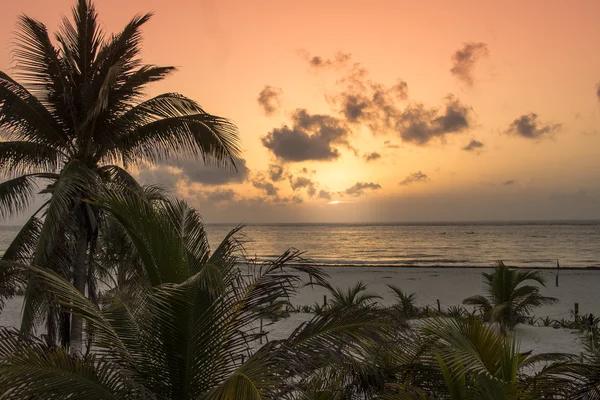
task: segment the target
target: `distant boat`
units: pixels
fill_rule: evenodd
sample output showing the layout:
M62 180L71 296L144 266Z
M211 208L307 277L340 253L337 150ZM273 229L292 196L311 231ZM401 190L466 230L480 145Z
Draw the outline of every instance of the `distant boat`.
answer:
M467 234L473 234L476 232L472 231L468 231L470 232L464 232Z

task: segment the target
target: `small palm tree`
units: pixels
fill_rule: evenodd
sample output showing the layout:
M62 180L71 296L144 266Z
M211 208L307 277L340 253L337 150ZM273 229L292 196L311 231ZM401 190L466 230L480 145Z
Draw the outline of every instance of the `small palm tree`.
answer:
M350 307L364 307L373 304L376 300L381 299L381 296L367 293L367 285L361 281L358 281L353 287L349 287L345 290L341 288L329 288L332 296L331 303L331 307L335 308Z
M414 293L407 294L398 287L393 285L387 285L393 292L397 300L397 302L394 307L403 317L409 318L417 316L419 312L419 310L415 303L416 301L416 294Z
M563 371L564 366L571 364L577 356L565 354L544 354L534 355L520 352L517 337L504 335L479 319L471 317L457 319L437 317L425 320L416 334L406 331L401 333L395 346L388 347L384 353L385 364L378 361L377 365L386 365L389 371L395 372L387 382L385 392L377 399L384 400L417 399L426 400L440 399L459 400L505 400L554 398L567 399L576 387L577 381Z
M91 0L78 0L71 21L65 18L54 43L44 24L26 16L20 16L14 51L15 69L14 78L0 71L0 175L9 179L0 184L0 219L23 212L31 204L40 183L49 198L24 226L15 240L15 247L2 258L6 261L30 262L53 270L72 282L81 293L91 293L94 285L93 258L104 219L101 210L87 202L104 185L113 181L136 188L136 181L125 169L142 163L159 161L171 157L188 156L214 162L218 165L235 167L234 160L240 156L239 136L234 125L227 120L207 113L196 102L174 92L143 99L147 86L172 74L176 68L144 64L139 57L141 49L141 28L149 21L151 14L135 16L118 35L107 36L97 21L97 14ZM51 295L32 280L28 280L22 327L23 332L30 333L37 321L46 320L48 335L62 337L63 343L73 340L73 348L79 347L82 325L78 317L72 321L53 315L47 305ZM15 273L7 270L0 277L5 284L0 299L15 294Z
M476 306L481 312L485 321L498 323L502 330L512 329L518 324L524 322L531 310L537 307L556 303L558 299L541 295L539 286L526 284L529 282L533 282L545 287L544 279L538 271L522 271L510 268L500 261L491 273L483 273L484 281L488 292L486 296L478 295L472 296L464 300L463 304Z

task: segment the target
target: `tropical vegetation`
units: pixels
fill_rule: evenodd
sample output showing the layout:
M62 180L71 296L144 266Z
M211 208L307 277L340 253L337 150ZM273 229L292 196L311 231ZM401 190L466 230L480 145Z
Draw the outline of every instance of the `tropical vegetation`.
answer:
M539 271L532 271L512 269L507 266L500 260L491 273L483 273L484 283L487 289L487 296L475 295L465 299L462 304L475 306L481 313L484 320L493 323L498 323L502 330L513 329L517 324L525 322L529 314L534 308L555 303L558 299L541 295L539 286L532 284L527 284L528 282L535 283L545 287L545 282Z
M26 286L22 329L0 327L0 399L193 399L388 400L411 399L600 399L600 356L597 319L574 318L573 327L590 331L583 354L536 354L521 351L515 327L517 323L537 321L530 313L535 307L557 301L540 293L541 274L511 269L501 263L490 273L483 274L488 296L473 296L464 301L480 311L472 313L460 305L437 310L418 305L416 295L390 285L396 303L384 306L362 281L348 288L333 287L326 273L292 249L271 260L259 262L246 256L240 236L241 226L230 231L216 248L211 248L199 212L158 187L138 184L126 168L179 155L198 156L232 168L240 156L237 131L227 120L207 114L191 99L169 94L141 101L143 87L169 74L174 69L143 65L139 59L140 29L150 15L135 17L120 34L107 39L99 27L92 2L80 0L73 11L73 21L65 21L54 46L43 24L22 16L15 53L19 83L3 73L0 77L0 126L9 140L0 143L1 172L12 176L0 185L0 216L21 212L33 202L36 181L48 181L41 191L50 197L20 230L0 261L0 303ZM325 304L295 306L296 294L314 288L325 288L331 299ZM287 337L272 337L273 324L290 322L291 312L299 319Z
M72 282L77 290L92 299L96 296L97 281L94 259L105 224L105 216L101 209L86 201L108 184L118 184L140 189L138 183L127 170L145 163L185 156L199 158L223 167L235 168L235 161L240 155L239 137L235 126L226 119L206 113L196 102L177 93L166 93L150 98L143 97L148 85L161 80L175 72L175 67L146 64L140 59L142 28L151 18L151 14L137 15L117 34L107 35L102 28L93 3L87 0L79 0L73 9L71 21L65 17L53 41L45 24L24 15L20 17L13 50L14 76L0 71L0 134L0 175L10 179L0 183L0 219L22 213L31 205L39 186L46 199L25 224L3 259L18 262L30 262L50 269ZM20 287L9 283L27 281L27 289L21 330L29 334L43 320L49 340L79 350L82 326L79 318L69 318L67 314L55 315L49 306L50 294L36 280L25 277L10 279L17 271L5 269L2 274L2 299L14 294Z

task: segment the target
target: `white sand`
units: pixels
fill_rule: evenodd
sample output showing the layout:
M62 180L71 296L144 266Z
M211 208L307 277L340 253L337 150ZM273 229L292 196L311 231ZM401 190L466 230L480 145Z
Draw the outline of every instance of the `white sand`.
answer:
M369 292L382 296L381 302L387 305L392 304L394 299L386 285L391 284L398 286L407 293L415 292L417 296L417 303L422 306L427 304L437 308L436 299L439 299L444 309L451 305L460 305L463 299L471 295L484 293L481 275L484 269L416 268L332 267L325 269L335 286L346 288L361 280L368 285ZM534 313L538 317L550 316L555 319L571 318L570 311L577 301L581 315L589 312L600 316L600 271L590 270L560 270L560 287L555 287L554 271L542 271L547 281L547 288L542 290L544 295L556 297L561 301L557 304L536 309ZM564 352L579 354L581 350L581 344L576 334L568 330L526 325L520 325L517 330L523 351L532 350L536 353L543 352ZM310 319L311 314L292 314L290 318L284 319L264 329L269 329L269 340L285 338L302 322ZM22 296L10 300L0 315L0 326L19 326ZM324 296L329 294L324 288L308 287L301 290L292 303L311 305L317 302L322 305Z

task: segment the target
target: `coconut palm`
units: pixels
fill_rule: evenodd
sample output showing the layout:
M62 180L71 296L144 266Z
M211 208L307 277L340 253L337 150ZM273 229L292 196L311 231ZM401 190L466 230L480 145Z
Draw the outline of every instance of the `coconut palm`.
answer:
M312 281L325 285L325 273L300 259L298 251L287 252L274 261L250 265L250 276L243 275L237 264L248 262L239 256L240 244L235 238L236 230L232 231L213 253L205 244L205 235L197 213L182 202L170 199L153 203L132 190L105 193L95 204L120 222L139 256L143 267L143 283L113 292L105 306L100 308L55 272L45 269L33 269L39 279L52 290L54 302L64 310L84 317L93 350L90 354L69 354L63 347L53 348L40 341L6 329L0 331L0 391L6 398L25 399L35 397L52 398L119 399L266 399L297 398L301 395L295 385L336 360L349 360L367 343L386 331L388 323L373 312L357 313L351 310L324 313L301 325L287 339L269 342L260 348L256 340L265 334L256 330L258 323L268 312L263 305L292 296L301 283L301 275L310 275Z
M79 0L73 10L72 21L65 18L53 42L45 25L27 16L20 16L13 54L15 62L14 77L0 71L0 162L0 175L10 179L0 184L0 219L24 212L34 200L37 186L42 185L41 192L50 196L24 226L17 239L12 261L33 261L35 265L53 269L72 282L78 291L84 294L93 274L90 267L103 219L102 211L85 201L107 182L117 182L131 186L138 185L126 169L147 162L154 162L181 156L200 158L220 166L234 166L235 159L240 156L239 136L234 125L227 120L207 113L196 102L177 93L168 93L144 100L146 86L172 74L176 68L144 64L139 57L141 46L141 30L152 14L137 15L119 33L109 36L100 27L93 3L88 0ZM29 279L22 325L23 332L31 332L36 320L45 319L49 336L55 335L55 328L60 324L59 335L78 343L81 334L81 323L76 317L69 328L69 320L60 321L45 308L50 295ZM7 290L1 296L11 295L15 288L6 282Z
M526 283L531 282L545 287L544 279L538 271L522 271L510 268L500 261L491 273L482 273L487 290L487 296L477 295L464 299L463 304L476 306L481 312L485 320L498 323L503 330L512 329L519 323L523 322L532 309L544 305L556 303L558 299L541 295L539 287Z

